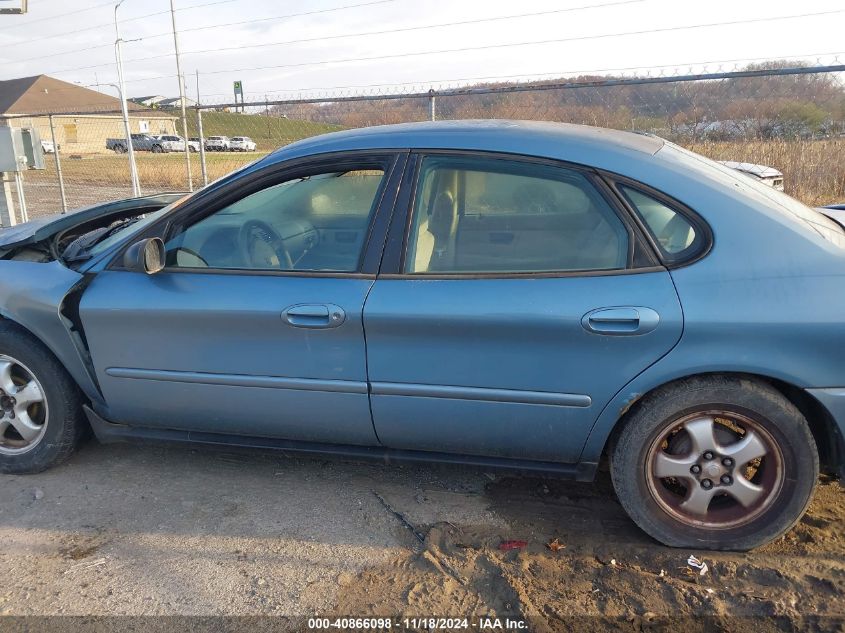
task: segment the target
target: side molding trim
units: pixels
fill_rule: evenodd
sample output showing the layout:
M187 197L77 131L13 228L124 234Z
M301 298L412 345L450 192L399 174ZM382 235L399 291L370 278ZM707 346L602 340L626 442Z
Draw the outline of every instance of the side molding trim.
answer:
M371 384L371 394L376 395L407 396L496 402L503 402L585 408L590 407L592 403L591 399L588 395L551 392L530 391L454 386L430 385L406 383L375 382Z

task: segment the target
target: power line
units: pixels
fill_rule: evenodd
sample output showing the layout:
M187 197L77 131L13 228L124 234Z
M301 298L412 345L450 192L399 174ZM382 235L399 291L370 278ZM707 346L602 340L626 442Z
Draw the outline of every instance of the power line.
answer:
M63 13L32 19L5 27L0 30L4 31L22 27L32 24L77 14L100 8L107 6L113 6L114 2L110 1L108 2Z
M652 71L660 69L701 66L705 67L709 65L731 63L747 63L759 61L771 61L777 59L802 59L825 56L834 57L845 54L844 52L834 52L780 55L751 58L739 58L724 60L715 60L691 62L684 62L655 66L638 66L594 69L567 70L551 72L530 74L529 77L561 77L565 75L581 75L614 72L635 71ZM423 81L374 84L365 84L325 87L304 87L256 92L250 94L276 94L298 92L358 89L403 86L428 86L453 82L476 82L480 81L493 82L517 78L523 78L527 75L495 75L459 78L439 79ZM230 96L230 93L204 93L202 97L217 96Z
M642 30L551 39L545 40L495 44L447 49L420 51L365 57L337 59L264 66L207 71L199 74L210 75L261 70L270 70L355 62L405 58L439 54L464 52L549 44L651 34L757 23L830 15L844 13L845 9L799 14L785 16L774 16L691 25ZM130 80L134 82L149 81L166 77L165 75Z
M469 25L531 17L535 17L598 8L641 3L648 0L620 0L613 2L529 13L465 20L453 22L424 25L355 33L316 37L282 41L221 48L205 49L186 51L182 54L199 54L211 52L223 52L227 51L305 43L320 41L361 37L424 30L447 27ZM161 57L154 56L128 61L144 61Z
M618 0L613 2L537 12L475 19L444 23L424 25L328 36L322 36L277 42L219 48L183 51L183 55L226 51L297 44L319 41L362 37L432 29L438 28L485 23L530 17L534 17L592 9L642 3L648 0ZM172 53L163 54L125 60L126 63L142 61L147 61L169 57ZM57 72L66 72L70 70L85 70L112 65L108 62L70 69ZM54 54L49 57L58 55Z
M204 26L180 29L181 33L220 28L226 28L251 23L273 21L333 12L348 9L394 2L398 0L373 0L366 2L325 9L254 19L231 23L220 23ZM84 49L72 50L40 57L24 59L20 61L29 61L68 54L93 49L94 47ZM217 4L236 1L237 0L218 0L214 2L177 9L177 11L200 8ZM113 26L112 22L104 24L100 24L74 30L75 33L99 29ZM140 41L171 36L170 32L164 32L157 34L149 35L135 40ZM169 11L164 11L142 16L118 21L121 23L169 13ZM26 44L55 38L55 34L38 38L27 39ZM102 48L109 47L114 43L108 43L98 46Z
M207 71L199 74L209 75L260 70L271 70L287 68L298 68L312 66L415 57L428 55L467 52L496 49L602 39L699 29L806 18L843 13L845 9L798 14L783 16L771 16L719 22L676 26L642 30L558 38L545 40L495 44L434 50L420 51L354 58L343 58L286 64ZM99 64L54 71L51 74L57 74L106 66L111 64ZM163 74L149 77L127 80L134 83L166 78ZM378 0L383 2L392 0Z
M81 49L77 49L21 60L19 63L64 55L76 52L80 52L113 46L113 42ZM118 20L118 24L141 20L160 15L170 14L169 10L165 11L160 11L139 16ZM178 11L184 11L238 1L236 0L216 0L202 4L176 9ZM113 26L115 22L108 22L82 28L74 29L74 34ZM54 34L44 36L37 38L29 38L20 44L28 44L41 41L54 39L58 36ZM114 6L113 1L103 5L97 5L91 8L98 8L104 6ZM163 33L151 37L161 37L169 35L169 33ZM53 17L59 17L77 13L76 12L65 14ZM25 26L23 24L15 26Z

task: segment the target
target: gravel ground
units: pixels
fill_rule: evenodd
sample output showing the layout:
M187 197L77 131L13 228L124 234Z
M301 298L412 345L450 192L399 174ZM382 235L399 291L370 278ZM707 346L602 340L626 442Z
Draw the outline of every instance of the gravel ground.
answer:
M845 491L835 482L823 481L807 517L785 538L750 554L692 552L657 546L629 521L613 496L606 474L592 485L443 466L401 466L180 447L102 446L91 440L68 464L39 475L0 477L0 615L304 615L327 614L452 615L493 614L532 618L535 630L555 630L569 618L586 615L617 616L635 631L654 619L696 616L781 615L794 627L804 628L802 617L812 615L819 631L845 615ZM706 576L690 576L686 561L691 552L709 563ZM524 540L526 545L507 551L500 546L507 540ZM556 552L548 546L555 538L561 546Z

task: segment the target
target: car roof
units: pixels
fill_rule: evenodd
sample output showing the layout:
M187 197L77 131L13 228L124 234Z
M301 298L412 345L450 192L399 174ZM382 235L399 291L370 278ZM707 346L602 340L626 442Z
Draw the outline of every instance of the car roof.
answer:
M273 152L262 163L267 164L303 155L360 149L395 149L402 148L483 150L530 155L567 160L588 153L605 152L655 155L666 143L656 136L573 124L544 122L501 120L463 120L459 121L423 122L369 127L331 133L298 141Z

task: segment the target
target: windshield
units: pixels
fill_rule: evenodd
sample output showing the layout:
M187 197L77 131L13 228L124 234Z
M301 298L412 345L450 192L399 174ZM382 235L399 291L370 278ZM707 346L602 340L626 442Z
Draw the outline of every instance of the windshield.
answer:
M736 182L740 182L748 193L758 198L762 198L769 208L780 211L783 216L816 232L829 242L841 248L845 248L845 229L839 224L823 214L805 205L796 199L766 184L757 178L750 176L667 141L662 151L674 151L682 155L719 172L722 176L726 176Z

